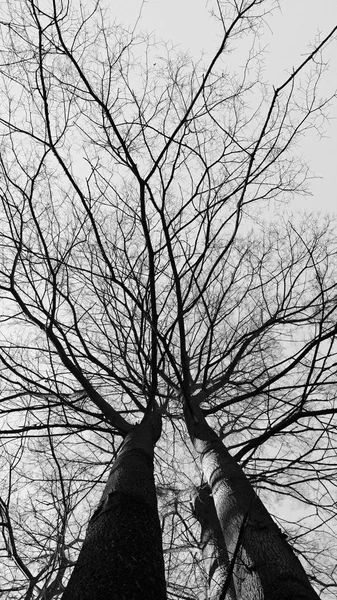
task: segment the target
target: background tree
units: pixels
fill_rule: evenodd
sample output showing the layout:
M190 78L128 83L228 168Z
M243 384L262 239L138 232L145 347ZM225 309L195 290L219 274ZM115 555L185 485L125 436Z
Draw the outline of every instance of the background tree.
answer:
M194 502L194 509L195 515L200 523L201 529L201 539L203 562L205 570L205 574L208 579L208 592L211 600L218 600L222 597L226 597L230 600L236 600L237 597L232 575L235 561L230 560L228 551L215 508L211 490L207 484L202 484L196 491Z
M293 194L304 192L307 172L296 152L296 140L312 127L319 127L331 101L317 93L325 63L322 54L337 29L328 33L277 88L264 83L257 36L275 3L268 0L214 3L223 39L209 66L193 64L190 58L112 23L101 4L26 1L9 4L1 19L3 40L1 127L1 291L2 297L1 390L3 498L1 503L4 552L3 590L12 598L51 598L60 596L83 539L88 516L94 509L120 442L154 401L159 405L165 421L157 452L156 473L170 598L197 598L207 586L200 550L199 528L190 505L190 494L200 483L200 474L186 440L182 401L201 406L210 424L234 454L302 558L309 575L326 599L335 585L333 527L334 513L336 276L335 226L332 219L307 215L302 221L282 207ZM233 41L242 36L249 40L244 68L227 66ZM293 519L281 506L284 495L301 504Z

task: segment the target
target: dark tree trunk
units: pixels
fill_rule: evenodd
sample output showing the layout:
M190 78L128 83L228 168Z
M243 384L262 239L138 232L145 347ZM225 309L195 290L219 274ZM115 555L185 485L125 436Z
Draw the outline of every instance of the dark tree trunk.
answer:
M202 551L205 569L208 575L208 600L237 600L231 572L231 566L223 535L217 515L210 489L207 483L197 489L194 500L194 513L200 524L201 528L201 537Z
M195 408L195 418L187 408L185 415L188 428L194 446L201 459L203 474L211 489L217 514L223 533L230 561L234 560L234 568L233 579L237 596L241 600L318 600L318 596L312 588L301 564L283 535L254 490L242 469L229 453L217 435L207 423L200 410Z
M99 505L89 523L85 540L76 565L62 599L67 600L166 600L166 592L161 535L153 473L153 460L154 446L160 435L161 421L158 414L152 412L128 434L113 466Z

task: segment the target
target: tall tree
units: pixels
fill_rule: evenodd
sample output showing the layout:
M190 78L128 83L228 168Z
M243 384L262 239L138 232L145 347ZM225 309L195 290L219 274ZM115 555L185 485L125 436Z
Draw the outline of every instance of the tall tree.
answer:
M280 500L286 493L301 502L301 523L290 522L288 532L296 552L304 551L303 564L313 582L329 599L329 586L336 587L330 521L336 516L333 498L335 437L336 236L333 219L307 215L302 220L279 207L293 195L306 192L306 170L296 152L296 142L309 128L319 128L332 99L317 94L325 65L323 53L335 35L336 27L326 34L281 83L265 84L257 41L275 3L265 0L214 3L221 42L209 65L195 64L189 57L117 25L102 3L24 0L4 6L1 27L3 39L1 126L1 351L2 484L1 521L5 559L1 586L13 598L52 600L63 593L81 546L80 558L65 594L74 595L81 572L90 575L91 551L105 541L95 535L104 520L107 539L116 529L112 518L132 508L121 501L117 512L96 509L105 481L119 499L130 493L156 523L151 457L159 434L147 434L140 453L136 432L148 430L143 416L156 406L163 419L163 432L156 446L155 468L169 598L198 598L211 576L205 578L198 529L213 528L191 513L189 492L201 483L199 469L188 440L187 427L204 464L208 455L197 440L195 414L221 452L216 460L226 464L218 497L213 475L208 476L238 596L248 593L237 584L239 560L262 561L248 535L256 516L247 514L247 501L260 507L259 495L281 524ZM263 557L275 540L288 557L287 568L308 585L297 559L264 511L271 534L266 540ZM229 474L233 468L248 497L233 488L238 515L233 532L224 520L229 501ZM153 560L148 557L148 572L156 571L159 598L164 593L157 524L153 531ZM228 61L235 39L247 38L245 66ZM149 491L136 490L134 454ZM101 574L98 590L118 585ZM139 577L124 576L123 584L134 585ZM124 450L117 452L119 438L126 438ZM142 536L151 544L145 519ZM226 574L223 593L232 594ZM269 585L261 571L262 589ZM115 565L116 555L105 558Z
M150 412L144 418L128 435L114 463L98 507L91 518L82 550L63 597L65 599L97 599L144 598L166 599L165 580L160 525L157 510L157 501L153 473L153 461L154 445L160 436L161 424L160 416L155 412Z
M233 578L233 572L236 560L234 556L230 562L228 550L216 511L211 489L207 484L202 484L196 491L194 502L194 509L195 515L200 523L201 529L201 543L204 565L208 579L208 590L207 599L212 600L220 600L225 597L229 600L237 600L237 596L234 585Z
M273 600L318 599L318 595L312 588L302 566L279 528L275 523L245 476L241 468L231 456L217 435L207 423L200 410L193 411L186 409L186 417L189 431L195 448L201 456L204 474L211 489L216 512L222 531L226 549L228 553L228 562L226 578L228 582L228 598L230 598L230 582L234 586L237 598L248 600L252 598L266 598Z

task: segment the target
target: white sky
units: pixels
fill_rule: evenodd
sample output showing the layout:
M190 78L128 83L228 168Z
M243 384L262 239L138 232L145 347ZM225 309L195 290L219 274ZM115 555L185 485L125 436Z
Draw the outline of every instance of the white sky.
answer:
M179 45L182 51L188 50L197 61L203 51L210 58L219 44L219 29L214 19L209 16L206 0L145 0L124 0L110 5L112 14L126 25L133 25L143 4L142 13L138 29L154 33L158 39L171 40L175 45ZM270 35L266 34L262 40L262 45L269 44L270 57L267 73L270 83L276 87L283 81L284 75L299 63L309 48L309 44L314 42L319 33L324 37L337 22L337 0L280 0L281 12L278 10L268 19L271 29ZM315 175L321 178L312 182L313 197L299 200L295 207L313 210L322 210L337 211L337 196L335 182L335 175L337 152L337 101L330 111L330 122L324 139L320 139L313 134L303 142L302 153ZM337 40L329 46L325 56L330 62L329 74L325 78L325 83L321 90L322 95L333 92L337 87Z

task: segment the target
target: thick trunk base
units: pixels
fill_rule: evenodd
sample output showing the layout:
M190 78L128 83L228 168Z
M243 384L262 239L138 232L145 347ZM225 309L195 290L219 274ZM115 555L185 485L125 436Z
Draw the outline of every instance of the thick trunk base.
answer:
M136 497L122 493L115 492L109 495L109 506L90 523L85 541L76 568L76 575L73 586L70 581L62 600L166 600L165 583L162 576L163 564L161 542L160 528L158 518L150 506Z

